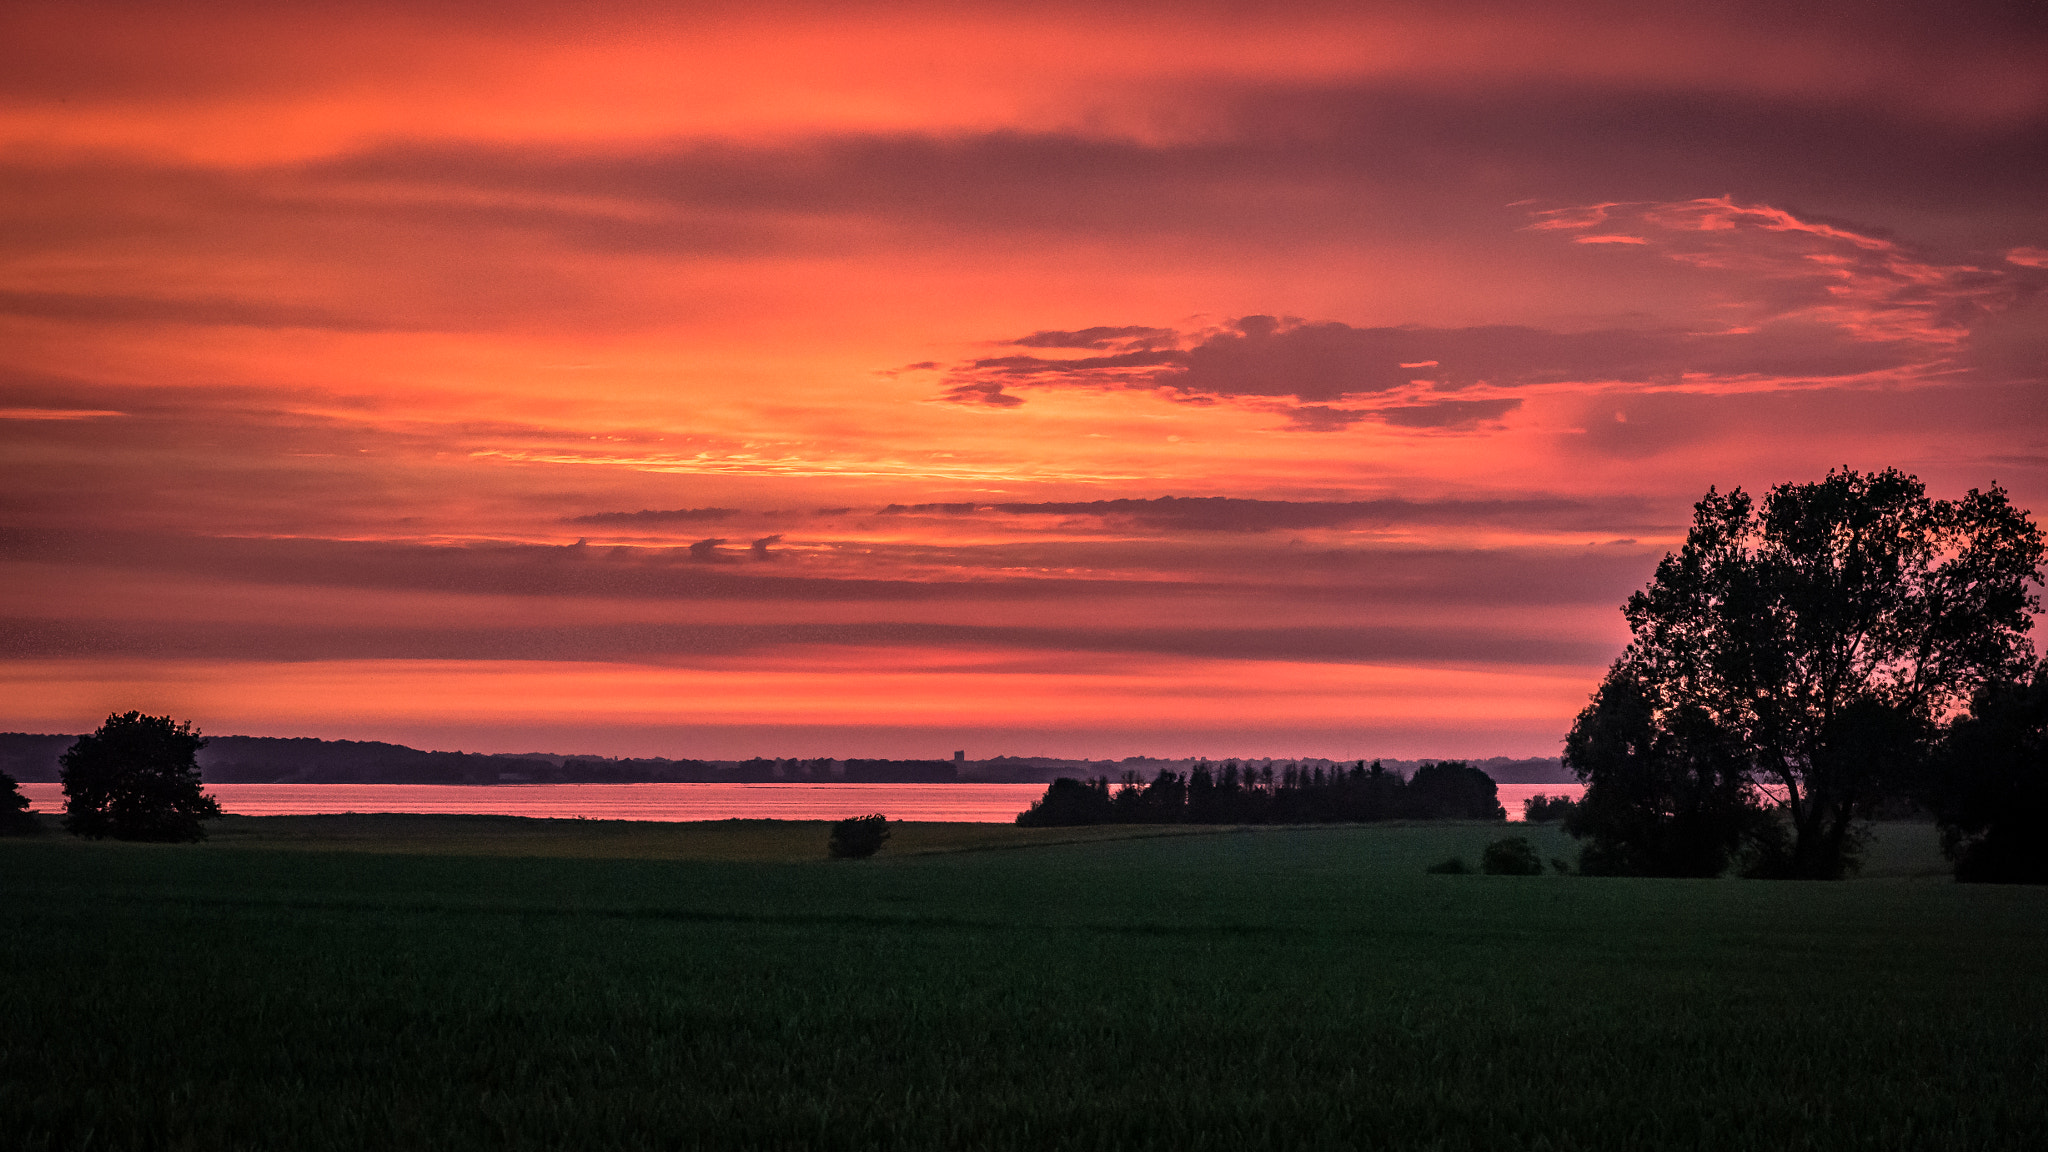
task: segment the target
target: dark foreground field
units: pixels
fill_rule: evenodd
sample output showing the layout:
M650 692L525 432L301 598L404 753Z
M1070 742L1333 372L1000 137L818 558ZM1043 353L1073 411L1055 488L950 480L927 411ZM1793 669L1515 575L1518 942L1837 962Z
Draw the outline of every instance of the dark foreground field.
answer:
M775 860L822 850L823 826L688 828L360 817L228 824L197 848L0 840L0 1147L35 1148L1443 1148L1447 1149L2048 1148L2048 890L1959 886L1939 879L1926 827L1888 827L1865 880L1821 885L1424 875L1423 865L1501 834L1497 826L1272 829L1065 843L1006 828L906 830L874 861Z

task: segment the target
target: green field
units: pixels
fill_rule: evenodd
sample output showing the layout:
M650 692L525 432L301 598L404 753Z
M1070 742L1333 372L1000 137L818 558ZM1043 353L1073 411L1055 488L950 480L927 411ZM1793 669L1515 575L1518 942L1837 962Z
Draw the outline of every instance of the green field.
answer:
M1833 884L1424 875L1423 866L1504 833L1496 824L1207 830L908 826L871 862L823 861L823 824L647 825L441 816L227 819L204 846L93 845L58 836L0 842L0 1147L39 1148L1441 1148L1445 1149L2048 1148L2048 890L1949 884L1926 826L1886 826L1863 879ZM1537 829L1544 855L1565 854L1569 841Z

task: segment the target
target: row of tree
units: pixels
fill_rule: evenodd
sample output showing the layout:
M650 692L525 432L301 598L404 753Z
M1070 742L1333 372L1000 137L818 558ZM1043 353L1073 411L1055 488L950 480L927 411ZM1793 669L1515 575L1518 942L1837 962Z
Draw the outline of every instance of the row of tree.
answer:
M1283 823L1364 822L1398 819L1505 819L1495 783L1486 773L1461 761L1424 763L1408 779L1385 769L1379 761L1326 769L1321 765L1248 766L1233 760L1216 767L1202 762L1184 774L1164 768L1149 782L1129 772L1114 790L1105 776L1089 780L1059 778L1016 822L1025 826L1063 826L1120 823L1274 824Z
M1855 870L1869 820L1882 813L1918 810L1936 818L1959 879L2048 882L2048 667L2036 662L2027 635L2038 612L2042 530L1997 487L1953 501L1930 500L1918 479L1893 470L1868 475L1842 469L1819 482L1776 486L1759 506L1739 489L1701 499L1683 548L1663 559L1650 583L1623 606L1633 637L1569 732L1564 761L1588 787L1564 826L1583 841L1580 868L1589 873L1712 877L1735 865L1751 876L1834 878Z

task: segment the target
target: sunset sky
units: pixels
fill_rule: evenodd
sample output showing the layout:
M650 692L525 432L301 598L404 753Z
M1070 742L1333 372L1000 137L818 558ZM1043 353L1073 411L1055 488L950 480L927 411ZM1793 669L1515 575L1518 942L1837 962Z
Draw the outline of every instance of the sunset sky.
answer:
M2039 4L1569 3L1021 5L9 3L0 31L0 730L84 732L117 708L177 715L209 732L393 740L424 747L674 756L1549 756L1628 635L1617 607L1679 540L1701 494L1898 465L1946 497L1998 482L2039 519L2048 505L2048 30Z

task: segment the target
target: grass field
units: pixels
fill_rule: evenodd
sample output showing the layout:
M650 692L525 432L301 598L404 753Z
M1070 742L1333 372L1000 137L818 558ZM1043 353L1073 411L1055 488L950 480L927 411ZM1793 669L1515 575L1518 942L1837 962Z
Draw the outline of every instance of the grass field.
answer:
M1440 1148L1445 1149L2048 1148L2048 891L1948 884L1925 826L1887 826L1862 880L1828 885L1424 875L1423 866L1505 834L1497 825L1268 828L1132 838L1129 831L909 825L871 862L823 861L824 825L626 825L437 817L325 817L224 820L210 844L180 847L80 843L58 836L0 842L0 1147L39 1148ZM1546 857L1568 847L1553 830L1533 830Z

